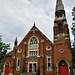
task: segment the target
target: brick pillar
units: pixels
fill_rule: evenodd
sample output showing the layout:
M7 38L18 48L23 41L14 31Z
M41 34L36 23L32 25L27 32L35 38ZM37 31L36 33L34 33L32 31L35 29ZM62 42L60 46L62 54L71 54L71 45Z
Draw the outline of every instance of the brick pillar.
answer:
M43 65L44 67L43 62L43 58L41 56L40 61L40 75L44 75L44 74Z
M21 66L21 73L23 73L23 69L25 69L25 58L26 54L25 56L26 52L26 42L24 42L23 47L22 55Z
M40 75L44 75L44 61L43 63L44 59L43 56L44 58L43 50L44 52L43 46L43 42L41 42L41 46L40 51L41 49L40 54Z
M12 59L11 57L12 60L11 60L10 73L12 75L15 73L16 67L16 53L17 47L14 47Z
M73 75L73 69L71 65L70 70L70 75Z
M9 71L10 69L10 74L13 75L13 73L15 70L14 63L13 65L14 61L14 58L12 58L11 65Z
M57 73L57 69L58 68L54 67L54 75L59 75L59 73Z

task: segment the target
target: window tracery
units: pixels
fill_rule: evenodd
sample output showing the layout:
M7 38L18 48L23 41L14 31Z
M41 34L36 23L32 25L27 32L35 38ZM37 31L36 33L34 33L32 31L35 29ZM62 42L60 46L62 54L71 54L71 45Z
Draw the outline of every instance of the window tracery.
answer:
M40 52L38 50L39 46L39 42L37 38L38 37L33 36L29 41L29 49L28 47L29 51L29 56L38 56L38 52Z

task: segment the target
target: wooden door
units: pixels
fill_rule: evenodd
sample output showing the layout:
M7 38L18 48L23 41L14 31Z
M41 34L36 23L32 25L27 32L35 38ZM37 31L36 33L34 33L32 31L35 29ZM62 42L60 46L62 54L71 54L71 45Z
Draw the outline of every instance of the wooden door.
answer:
M32 73L32 64L29 64L29 73Z
M9 73L9 66L5 66L5 75L8 75Z
M59 67L60 73L60 75L68 75L68 67L66 66L61 66Z

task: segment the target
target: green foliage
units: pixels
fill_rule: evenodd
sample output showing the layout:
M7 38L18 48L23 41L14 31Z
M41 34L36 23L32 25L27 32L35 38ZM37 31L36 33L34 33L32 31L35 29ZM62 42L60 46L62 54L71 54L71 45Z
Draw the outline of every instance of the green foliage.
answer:
M75 65L75 48L71 48L72 58L72 62L74 67L75 67L74 63Z
M71 51L72 55L72 59L73 67L75 67L74 63L75 65L75 48L72 48L70 42L66 41L68 42L66 42L68 47Z
M6 51L10 49L10 44L6 44L2 42L2 39L0 35L0 63L2 63L2 60L4 56L4 55L8 52Z

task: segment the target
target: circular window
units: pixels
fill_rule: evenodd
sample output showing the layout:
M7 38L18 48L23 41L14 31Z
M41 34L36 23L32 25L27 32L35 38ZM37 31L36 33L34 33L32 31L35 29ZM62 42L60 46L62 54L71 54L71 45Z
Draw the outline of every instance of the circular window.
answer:
M46 50L51 50L52 49L51 45L48 45L46 48Z
M59 51L62 53L65 51L62 49Z
M23 51L19 48L17 52L20 53Z

